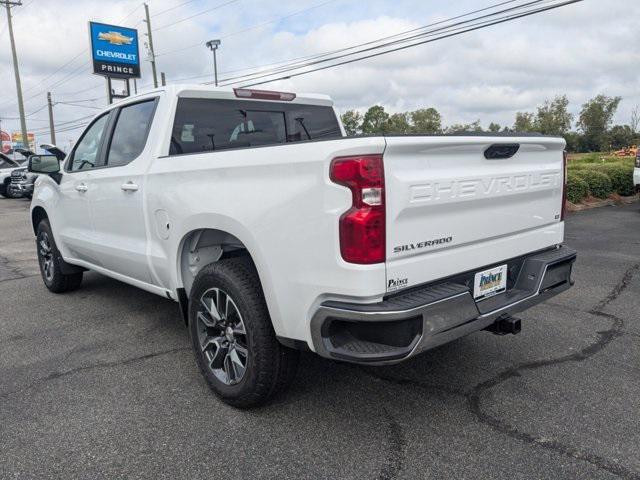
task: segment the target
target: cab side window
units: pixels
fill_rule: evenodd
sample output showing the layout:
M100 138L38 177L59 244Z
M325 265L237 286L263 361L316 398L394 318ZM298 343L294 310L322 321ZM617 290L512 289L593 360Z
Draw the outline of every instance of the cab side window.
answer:
M73 152L69 166L67 171L75 171L91 169L95 167L98 160L98 156L103 135L109 116L108 112L98 119L85 131Z
M106 162L106 166L118 166L125 165L136 159L140 155L144 149L147 139L156 104L156 100L146 101L127 106L120 109L114 130L110 142Z

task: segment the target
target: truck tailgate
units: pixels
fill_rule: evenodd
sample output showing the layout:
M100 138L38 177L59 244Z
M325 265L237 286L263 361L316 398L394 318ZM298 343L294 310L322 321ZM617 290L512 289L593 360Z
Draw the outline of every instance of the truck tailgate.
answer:
M384 156L387 226L387 292L413 286L484 266L560 243L563 237L563 223L561 219L564 139L537 136L527 137L474 136L406 137L387 137ZM485 158L485 151L490 148L498 151L498 158Z

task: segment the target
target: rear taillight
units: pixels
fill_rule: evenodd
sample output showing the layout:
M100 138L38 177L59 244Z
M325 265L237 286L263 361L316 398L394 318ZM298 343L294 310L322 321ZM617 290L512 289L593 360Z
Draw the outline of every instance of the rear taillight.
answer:
M568 156L566 150L563 153L563 175L562 198L561 215L560 219L562 222L565 218L567 199L567 171L568 173L567 166L567 158Z
M382 155L364 155L334 158L330 168L330 177L333 182L348 187L352 193L352 207L340 217L339 227L340 245L342 258L347 262L359 264L373 264L385 261L385 235L386 229L385 208L384 172Z

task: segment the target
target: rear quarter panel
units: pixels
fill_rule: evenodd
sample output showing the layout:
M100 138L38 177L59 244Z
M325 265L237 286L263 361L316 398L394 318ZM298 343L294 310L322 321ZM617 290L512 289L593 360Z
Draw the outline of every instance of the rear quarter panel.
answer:
M276 333L286 337L310 341L309 325L312 309L327 296L350 298L378 298L385 290L385 264L362 266L347 264L341 259L338 235L338 219L351 206L351 195L348 189L331 183L328 176L330 162L336 156L384 152L384 138L378 137L295 143L283 145L196 154L165 156L156 159L150 169L146 182L148 217L152 222L156 212L161 211L171 226L169 237L163 240L151 225L149 229L149 251L152 273L159 284L171 290L182 286L179 263L182 241L192 231L204 228L218 229L234 235L244 243L256 264Z

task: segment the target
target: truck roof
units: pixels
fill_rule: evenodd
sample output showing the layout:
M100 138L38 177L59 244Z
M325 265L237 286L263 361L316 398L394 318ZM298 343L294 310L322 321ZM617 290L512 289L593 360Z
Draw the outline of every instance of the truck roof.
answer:
M266 101L263 99L254 99L242 97L238 97L235 92L236 89L231 87L214 87L209 85L195 84L174 84L143 91L120 100L119 102L142 98L159 93L172 96L198 98L214 98L250 101ZM333 100L328 95L311 93L295 93L295 98L287 103L329 106L333 106ZM240 89L242 90L265 91L275 91L277 90L259 89L250 89Z

